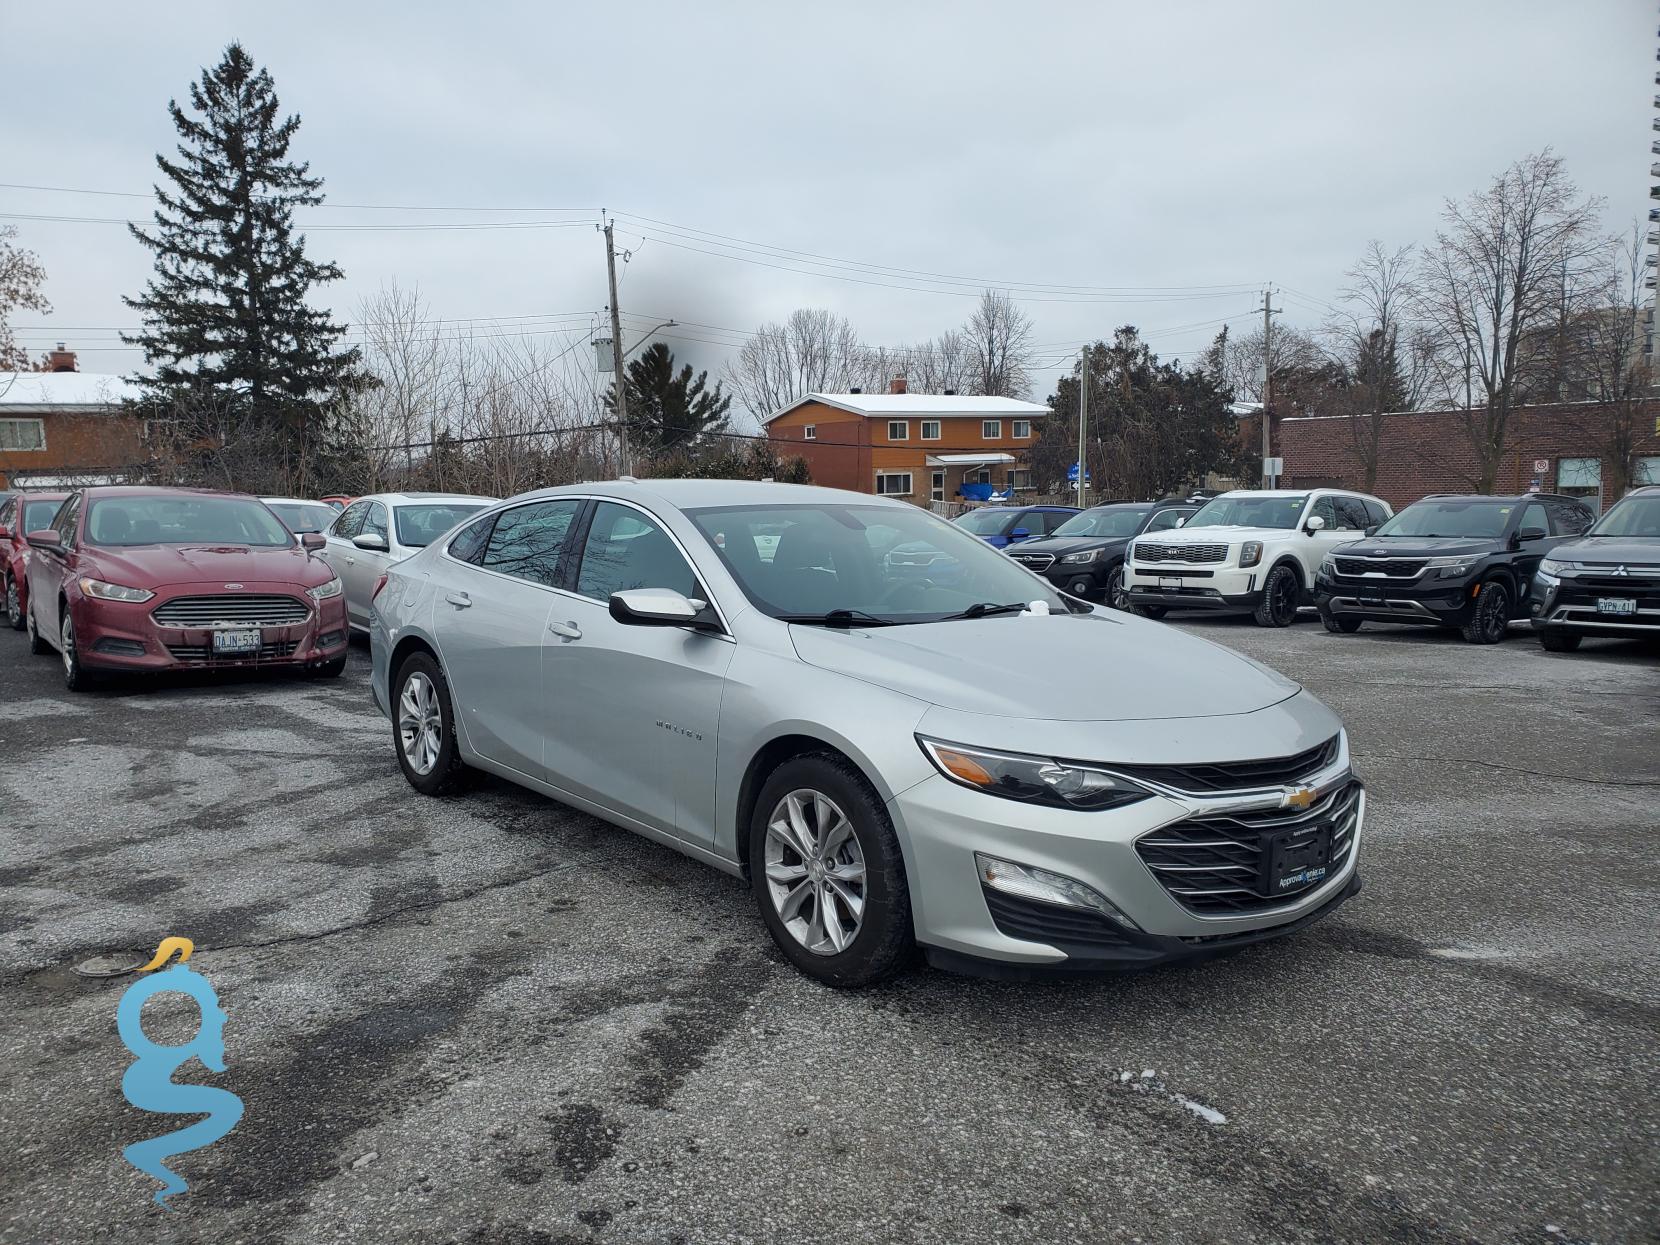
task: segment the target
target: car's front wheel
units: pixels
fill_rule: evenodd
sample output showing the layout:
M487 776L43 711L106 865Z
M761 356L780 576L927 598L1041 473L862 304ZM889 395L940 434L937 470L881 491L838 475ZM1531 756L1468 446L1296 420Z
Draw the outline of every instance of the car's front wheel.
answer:
M96 684L96 676L86 670L81 661L71 611L65 605L61 621L59 650L64 669L66 688L71 691L87 691Z
M1264 583L1261 599L1252 615L1259 626L1286 627L1295 622L1301 590L1301 585L1297 575L1290 565L1283 563L1271 569Z
M40 633L32 607L26 610L26 628L28 634L31 654L38 656L46 655L52 652L51 643Z
M1481 585L1469 621L1461 628L1464 639L1473 644L1494 644L1504 640L1510 619L1510 596L1504 584L1495 579Z
M813 753L787 761L774 771L762 788L751 821L748 850L752 881L763 920L784 956L803 973L833 987L858 987L873 984L903 967L913 952L913 929L908 890L898 841L883 803L863 776L842 757Z
M427 653L414 653L397 668L392 698L395 746L399 764L409 784L423 794L437 797L458 788L467 770L455 742L454 716L447 682L436 660Z
M1340 616L1329 613L1322 613L1321 618L1326 630L1332 633L1352 634L1360 630L1363 620L1359 618Z

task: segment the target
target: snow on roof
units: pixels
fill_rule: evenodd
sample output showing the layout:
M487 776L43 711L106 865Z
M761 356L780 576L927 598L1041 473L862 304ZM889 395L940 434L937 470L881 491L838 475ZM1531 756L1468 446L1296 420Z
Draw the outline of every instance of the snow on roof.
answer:
M111 407L125 399L139 397L139 387L126 378L116 375L76 372L0 372L0 410L47 410L78 407Z
M770 423L807 402L818 402L867 417L947 417L951 416L990 417L1015 416L1025 419L1051 414L1049 406L1010 398L956 395L874 393L868 394L815 393L807 393L773 413L763 423Z

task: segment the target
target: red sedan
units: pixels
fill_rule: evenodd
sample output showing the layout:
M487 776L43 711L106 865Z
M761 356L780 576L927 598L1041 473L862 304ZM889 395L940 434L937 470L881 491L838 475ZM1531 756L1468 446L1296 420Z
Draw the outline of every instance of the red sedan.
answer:
M33 492L7 495L0 504L0 596L4 597L6 620L14 630L24 630L27 595L26 569L31 555L25 538L28 532L49 526L60 504L69 495L64 492Z
M319 535L295 538L267 506L250 496L191 490L130 487L93 487L69 494L49 528L29 532L27 627L34 653L60 652L69 689L83 690L104 673L267 667L302 669L333 677L344 669L349 634L341 585L327 564L311 553L323 543Z

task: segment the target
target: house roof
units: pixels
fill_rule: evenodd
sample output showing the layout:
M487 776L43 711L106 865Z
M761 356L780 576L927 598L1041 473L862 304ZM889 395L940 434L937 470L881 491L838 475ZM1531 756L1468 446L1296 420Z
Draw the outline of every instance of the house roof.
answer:
M77 372L0 372L0 411L44 411L68 408L109 408L126 399L139 397L139 387L123 376Z
M1045 416L1051 413L1047 405L1003 397L922 394L860 393L851 394L814 392L795 399L761 422L768 424L808 402L817 402L869 418L964 417L984 418L1011 417L1029 418Z

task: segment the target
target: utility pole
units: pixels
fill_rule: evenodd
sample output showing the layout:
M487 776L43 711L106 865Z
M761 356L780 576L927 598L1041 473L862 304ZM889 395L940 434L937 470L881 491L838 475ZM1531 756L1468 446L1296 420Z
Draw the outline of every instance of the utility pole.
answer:
M1261 426L1262 488L1272 487L1273 478L1269 472L1269 460L1271 456L1271 422L1270 415L1272 314L1279 314L1279 309L1271 309L1271 291L1265 290L1263 294L1263 313L1264 321L1263 344L1263 370Z
M624 362L613 234L613 222L607 218L603 228L605 238L608 275L614 376L614 413L619 432L619 475L631 474L629 450Z
M1077 470L1077 496L1079 510L1085 508L1086 470L1086 438L1088 397L1090 380L1089 365L1089 346L1086 342L1083 352L1080 369L1079 392L1079 428Z

